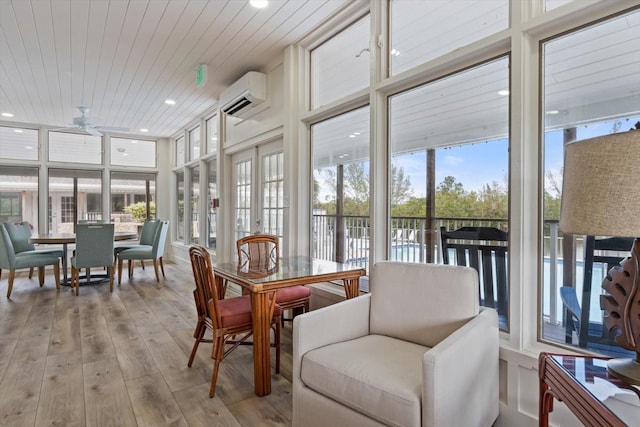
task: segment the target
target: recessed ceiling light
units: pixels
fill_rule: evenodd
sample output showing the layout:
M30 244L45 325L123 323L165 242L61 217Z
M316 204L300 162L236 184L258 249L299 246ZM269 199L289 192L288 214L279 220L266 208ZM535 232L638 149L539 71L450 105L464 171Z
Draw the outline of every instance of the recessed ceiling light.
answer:
M546 111L546 114L550 115L554 115L559 114L559 111L557 110L550 110Z
M167 99L166 101L165 99L165 104L169 105L173 105L177 102L176 101L171 99Z
M268 3L268 0L250 0L249 2L251 6L260 9L267 7Z
M0 114L3 116L6 117L13 117L14 115L12 113L4 112Z
M358 132L355 132L352 134L356 135L360 135L362 133Z
M349 138L356 138L356 135L355 134L351 134L350 133Z
M21 129L14 129L14 132L17 133L23 133L23 130Z
M29 150L33 150L33 147L31 146L26 146L25 148Z
M141 132L146 132L144 133L148 132L148 129L144 128L143 128L140 129Z
M502 96L506 96L510 94L510 91L508 90L502 90L498 91L498 94Z

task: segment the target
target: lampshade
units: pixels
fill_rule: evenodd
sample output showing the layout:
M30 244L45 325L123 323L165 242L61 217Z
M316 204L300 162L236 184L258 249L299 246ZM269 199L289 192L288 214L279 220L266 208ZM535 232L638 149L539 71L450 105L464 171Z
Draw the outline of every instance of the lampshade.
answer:
M632 237L640 237L640 129L619 133L569 143L565 148L560 225L560 230L566 234L575 234L601 236Z

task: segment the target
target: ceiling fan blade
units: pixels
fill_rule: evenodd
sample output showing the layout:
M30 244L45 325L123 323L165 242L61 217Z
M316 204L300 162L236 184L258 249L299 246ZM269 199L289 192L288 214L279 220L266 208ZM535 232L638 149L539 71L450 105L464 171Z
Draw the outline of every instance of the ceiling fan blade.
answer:
M103 135L102 133L91 127L85 127L83 130L90 135L99 137Z
M130 129L127 127L123 127L105 126L95 126L94 128L101 131L112 132L128 132Z

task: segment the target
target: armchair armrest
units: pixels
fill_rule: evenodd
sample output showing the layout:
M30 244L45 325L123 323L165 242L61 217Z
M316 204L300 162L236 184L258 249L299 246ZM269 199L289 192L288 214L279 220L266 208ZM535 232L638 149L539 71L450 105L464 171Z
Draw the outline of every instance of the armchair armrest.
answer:
M468 425L491 426L497 417L499 410L498 390L499 386L499 340L497 311L491 309L482 308L479 314L423 355L423 405L422 412L423 426L448 425Z
M304 354L311 350L333 343L344 341L367 335L369 331L369 320L370 294L367 294L300 315L294 317L293 334L293 348L294 378L296 374L296 361L300 360Z

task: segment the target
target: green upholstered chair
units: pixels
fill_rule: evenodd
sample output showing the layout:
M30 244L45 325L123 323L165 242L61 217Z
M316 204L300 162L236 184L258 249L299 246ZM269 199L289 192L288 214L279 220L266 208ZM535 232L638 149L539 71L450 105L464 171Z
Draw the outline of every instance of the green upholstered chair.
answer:
M169 221L159 221L153 238L153 242L151 246L142 244L122 251L118 254L118 283L120 284L121 280L123 261L128 260L128 278L133 277L133 267L132 262L135 260L153 260L156 279L159 283L159 278L158 263L161 267L163 277L165 277L163 262L163 254L169 225ZM141 234L141 244L143 240Z
M106 267L109 278L110 291L113 290L114 245L114 224L101 224L94 223L90 224L76 224L76 250L74 255L71 259L71 280L72 286L75 286L76 295L79 295L80 270L85 267L87 271L86 276L88 281L90 281L90 269L93 267Z
M21 253L25 253L48 254L62 258L63 254L63 251L59 249L36 249L35 245L29 242L29 239L32 235L30 222L24 221L20 223L6 222L4 224L10 240L16 254ZM31 268L29 272L29 278L32 278L33 268Z
M140 235L139 244L133 244L127 243L120 245L116 245L114 252L116 260L118 260L118 256L122 251L133 248L139 248L145 246L150 248L153 246L153 242L161 222L160 220L145 220L143 224L142 229ZM144 270L144 260L141 260L142 266Z
M10 298L14 282L16 270L30 268L38 268L39 274L39 285L43 287L44 281L44 267L48 265L53 265L56 287L58 290L60 285L59 271L60 257L53 254L28 251L28 250L16 253L5 224L0 224L0 268L9 270L7 298Z

